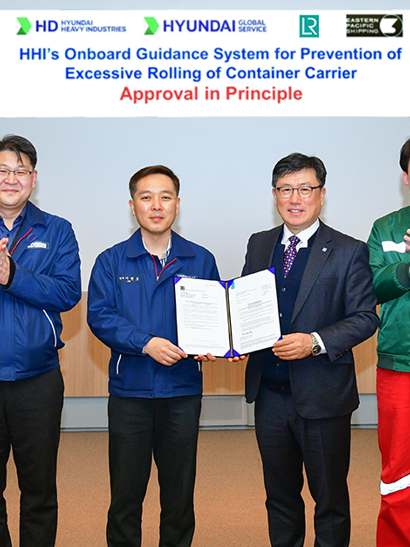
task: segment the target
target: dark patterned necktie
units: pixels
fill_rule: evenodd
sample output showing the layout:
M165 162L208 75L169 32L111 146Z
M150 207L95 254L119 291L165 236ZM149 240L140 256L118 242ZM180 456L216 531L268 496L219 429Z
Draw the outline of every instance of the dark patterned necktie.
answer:
M297 252L296 247L300 240L297 236L294 235L289 238L290 243L285 252L284 253L284 277L286 278L292 266L296 256Z

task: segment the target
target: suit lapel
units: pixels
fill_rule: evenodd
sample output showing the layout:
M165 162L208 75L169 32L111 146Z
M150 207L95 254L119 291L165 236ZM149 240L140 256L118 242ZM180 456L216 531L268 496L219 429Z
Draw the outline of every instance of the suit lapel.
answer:
M333 247L332 235L329 229L325 224L321 223L310 253L305 269L300 286L294 307L291 322L293 322L303 306L308 297L315 282L332 251Z
M273 255L277 241L279 237L282 233L282 224L271 231L271 237L267 241L264 246L263 252L258 253L257 256L260 260L256 271L268 268L272 266Z

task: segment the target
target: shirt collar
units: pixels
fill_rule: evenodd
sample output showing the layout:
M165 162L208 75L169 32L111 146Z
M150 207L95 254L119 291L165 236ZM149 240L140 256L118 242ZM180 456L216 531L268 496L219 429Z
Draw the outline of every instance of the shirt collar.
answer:
M27 208L26 204L23 209L16 219L13 222L13 226L11 230L8 231L11 231L16 228L21 224L23 218L24 218L26 211L26 206ZM0 214L0 221L3 226L5 226L3 217Z
M297 236L300 240L296 247L297 252L301 248L307 248L310 237L319 229L320 223L317 218L314 223L306 229L298 233ZM285 250L290 244L289 238L294 235L289 229L286 225L284 225L283 234L281 243L285 245Z
M166 249L160 257L158 257L162 267L164 267L166 263L172 247L172 234L171 234L169 239L168 244ZM145 249L148 253L152 254L147 247L142 235L141 236L143 245Z

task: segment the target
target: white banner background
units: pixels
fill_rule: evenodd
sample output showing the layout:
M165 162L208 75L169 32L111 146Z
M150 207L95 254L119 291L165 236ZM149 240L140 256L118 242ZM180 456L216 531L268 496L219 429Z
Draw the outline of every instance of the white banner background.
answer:
M322 11L209 10L113 11L81 10L26 11L2 11L0 34L3 45L0 56L1 64L11 84L2 88L2 103L7 105L7 116L70 117L110 117L275 116L407 116L410 112L407 87L409 62L407 33L400 37L347 36L347 15L353 15L357 26L376 30L375 15L392 15L393 19L385 18L380 26L385 33L394 33L395 11L347 10ZM17 17L24 17L32 26L26 35L18 34L20 27ZM153 18L159 26L154 35L147 35L146 17ZM399 11L399 19L405 23L410 12Z

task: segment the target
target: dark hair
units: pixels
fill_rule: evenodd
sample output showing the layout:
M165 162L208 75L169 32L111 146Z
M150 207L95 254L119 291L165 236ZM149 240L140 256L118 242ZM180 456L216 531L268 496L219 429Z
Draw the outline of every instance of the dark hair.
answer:
M300 153L293 153L278 161L273 170L272 175L272 186L276 188L277 180L288 174L294 173L306 169L314 169L318 182L322 188L325 184L327 172L322 160L314 156L310 157Z
M37 163L37 153L35 148L31 142L25 138L21 136L9 134L4 136L0 143L0 152L5 151L10 151L15 153L19 161L22 162L22 158L21 155L23 154L27 155L34 170Z
M410 137L403 145L400 152L400 161L399 161L401 169L405 172L408 173L409 168L410 154Z
M153 166L149 166L141 169L132 176L129 183L129 188L132 199L133 197L139 180L150 175L157 174L162 174L168 176L172 181L174 185L176 192L177 196L179 195L180 183L178 177L174 174L172 170L165 166L161 165L157 165Z

